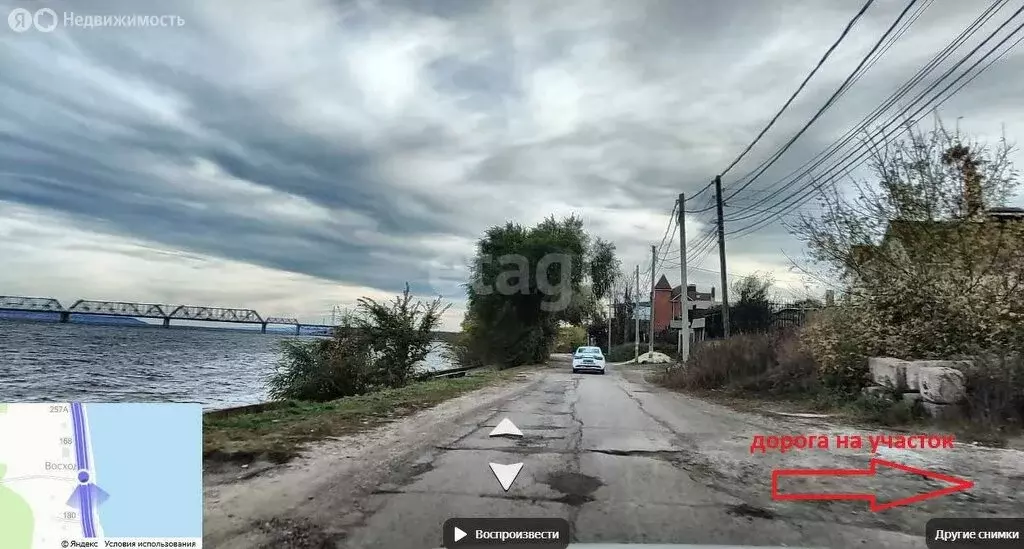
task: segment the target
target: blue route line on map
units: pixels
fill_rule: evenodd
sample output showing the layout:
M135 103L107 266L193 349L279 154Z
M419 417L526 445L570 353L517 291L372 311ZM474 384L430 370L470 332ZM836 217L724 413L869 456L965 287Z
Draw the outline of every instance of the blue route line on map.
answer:
M71 402L71 409L74 431L74 438L77 462L77 466L79 470L89 471L88 452L85 420L81 403ZM93 513L92 490L93 485L90 473L89 484L78 487L80 503L80 511L85 538L95 538L95 527Z

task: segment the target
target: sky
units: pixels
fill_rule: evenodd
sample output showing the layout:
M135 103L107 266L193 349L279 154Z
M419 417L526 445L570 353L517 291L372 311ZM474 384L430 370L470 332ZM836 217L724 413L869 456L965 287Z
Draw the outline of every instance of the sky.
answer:
M399 293L407 282L419 297L440 296L451 305L442 327L456 330L464 312L465 268L486 228L511 221L531 225L551 215L580 215L590 233L614 242L625 270L650 264L650 245L662 243L676 196L700 191L751 142L840 33L862 2L703 0L342 2L321 0L160 2L0 0L0 12L48 7L62 20L51 32L0 27L0 294L54 297L67 304L79 298L251 308L263 314L317 322L362 296L383 299ZM921 16L764 175L725 203L726 220L751 213L783 177L829 146L896 89L981 13L987 2L920 0ZM722 179L726 193L799 130L832 94L906 5L906 1L877 0L781 118L750 153ZM951 98L938 112L943 121L985 141L1024 136L1024 47L1017 47ZM824 292L823 286L807 286L790 262L805 252L782 222L798 211L815 212L813 201L749 234L728 235L729 276L772 271L780 296ZM121 27L63 24L88 15L171 15L170 26ZM716 249L687 275L703 289L719 283ZM692 249L711 225L713 211L686 215L685 229ZM963 54L1019 6L1005 6L959 55ZM678 258L659 268L678 284ZM711 195L705 190L686 209L704 209Z

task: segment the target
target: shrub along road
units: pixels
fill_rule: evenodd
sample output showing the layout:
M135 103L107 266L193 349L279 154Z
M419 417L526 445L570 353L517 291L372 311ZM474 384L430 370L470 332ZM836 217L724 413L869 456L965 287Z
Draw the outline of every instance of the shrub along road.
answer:
M1023 453L958 444L951 450L880 449L878 457L966 478L976 483L971 490L877 513L870 512L866 502L783 502L770 499L770 481L772 468L867 468L871 449L769 451L751 454L751 443L757 435L876 435L820 422L742 413L647 384L641 370L615 366L604 376L570 374L568 362L552 361L550 366L455 399L377 429L324 442L290 463L242 481L206 484L204 542L214 548L291 547L429 548L441 546L441 525L450 517L564 517L571 523L576 542L655 542L841 547L925 547L923 535L926 519L937 516L1022 516ZM914 475L860 479L857 485L804 484L796 488L810 490L859 489L876 493L882 502L943 487ZM487 464L525 464L511 488L505 493ZM523 430L523 438L490 437L489 432L505 417Z

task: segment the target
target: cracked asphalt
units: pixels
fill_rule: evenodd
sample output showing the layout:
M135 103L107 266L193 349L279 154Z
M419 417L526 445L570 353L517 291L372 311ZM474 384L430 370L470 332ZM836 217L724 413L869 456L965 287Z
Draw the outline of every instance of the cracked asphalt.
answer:
M244 483L208 489L204 543L212 547L323 547L415 549L441 547L441 525L451 517L562 517L571 523L574 542L725 544L800 547L925 547L923 533L928 511L889 518L866 512L856 501L839 505L771 501L767 486L771 462L758 463L766 457L749 454L750 434L772 432L762 419L650 386L636 370L610 368L607 375L571 374L567 364L555 363L514 386L474 395L376 434L362 453L341 446L326 447L310 460ZM503 490L488 466L490 462L525 465L507 493ZM524 432L523 438L488 436L493 427L506 416ZM1016 500L1005 509L1020 509Z

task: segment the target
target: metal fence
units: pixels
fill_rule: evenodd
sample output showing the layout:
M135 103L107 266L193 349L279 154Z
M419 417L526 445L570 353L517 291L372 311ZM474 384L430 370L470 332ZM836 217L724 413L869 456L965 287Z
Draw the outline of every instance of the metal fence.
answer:
M820 310L824 306L804 301L799 302L779 302L739 303L730 307L730 330L731 334L750 333L765 333L797 328L803 326L813 312ZM721 312L721 308L714 308L704 313L705 325L704 333L700 335L705 339L715 339L723 336Z

